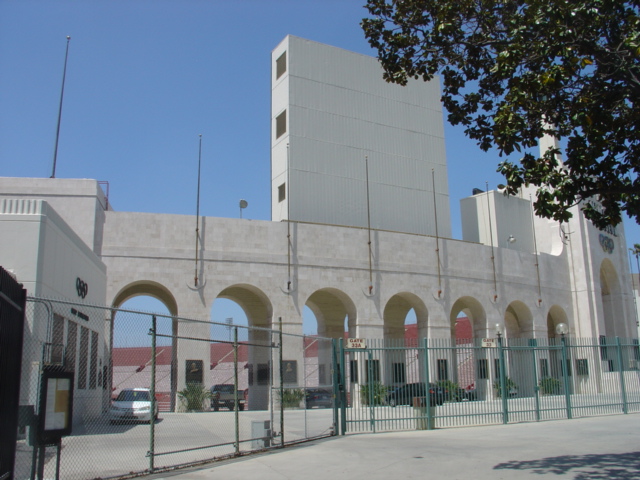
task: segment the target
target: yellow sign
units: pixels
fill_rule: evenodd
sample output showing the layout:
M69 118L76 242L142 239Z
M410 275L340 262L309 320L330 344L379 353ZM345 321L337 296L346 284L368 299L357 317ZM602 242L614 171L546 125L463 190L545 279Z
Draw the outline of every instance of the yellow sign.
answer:
M366 347L366 341L363 339L348 338L346 342L346 348L349 349L365 349Z

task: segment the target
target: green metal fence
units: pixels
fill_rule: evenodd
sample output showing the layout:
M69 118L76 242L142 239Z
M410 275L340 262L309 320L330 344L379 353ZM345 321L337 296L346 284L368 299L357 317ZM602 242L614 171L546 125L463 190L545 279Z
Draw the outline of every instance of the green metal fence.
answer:
M340 370L345 380L341 388L341 432L376 432L380 431L451 427L560 419L640 411L640 350L637 339L604 338L584 339L563 337L548 339L493 339L484 343L481 339L366 340L357 348L350 348L349 344L340 344ZM417 400L398 393L412 384L422 384Z

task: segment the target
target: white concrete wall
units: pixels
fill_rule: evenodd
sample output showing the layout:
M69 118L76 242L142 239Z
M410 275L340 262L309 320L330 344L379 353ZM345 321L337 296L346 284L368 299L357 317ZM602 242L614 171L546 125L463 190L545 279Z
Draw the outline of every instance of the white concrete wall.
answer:
M272 220L288 218L298 221L362 227L367 225L367 189L365 156L368 156L371 226L377 229L434 235L436 230L432 177L434 169L439 236L451 237L444 136L438 79L429 82L415 81L404 87L386 83L382 77L382 69L374 58L288 35L272 54ZM289 144L289 213L285 205L278 205L277 188L286 179L286 144ZM285 108L287 112L287 135L275 138L275 119ZM276 80L275 61L285 50L288 58L287 73Z
M76 305L50 304L46 309L42 303L30 303L27 315L23 360L21 404L36 404L39 374L42 367L43 348L52 341L51 323L44 320L47 312L57 314L78 325L78 335L76 347L76 365L64 365L76 372L74 402L74 423L83 418L95 418L101 414L103 406L103 393L101 384L91 388L88 380L85 388L79 388L78 375L80 362L88 362L87 357L82 356L80 346L80 332L86 328L90 339L92 332L97 332L99 336L95 377L100 376L105 360L104 336L105 320L104 311L92 309L90 305L104 305L106 301L106 268L100 259L65 222L48 203L42 200L0 198L0 257L0 265L14 273L18 281L26 287L29 296L68 300ZM85 298L80 297L77 291L76 284L78 277L89 286ZM82 318L74 311L86 315L89 319ZM45 317L35 315L36 310ZM85 304L86 308L77 306Z

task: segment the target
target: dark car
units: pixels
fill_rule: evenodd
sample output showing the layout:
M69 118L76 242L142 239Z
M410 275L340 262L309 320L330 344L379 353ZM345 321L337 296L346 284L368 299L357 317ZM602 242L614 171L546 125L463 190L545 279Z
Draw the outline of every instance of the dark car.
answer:
M413 383L411 384L407 384L389 392L386 397L386 404L393 407L400 405L413 405L413 397L421 397L426 398L425 383ZM432 383L429 383L429 389L430 405L442 405L444 402L445 393L443 389Z
M329 408L333 407L333 395L330 390L324 389L314 388L310 388L305 390L305 404L306 408L320 407Z

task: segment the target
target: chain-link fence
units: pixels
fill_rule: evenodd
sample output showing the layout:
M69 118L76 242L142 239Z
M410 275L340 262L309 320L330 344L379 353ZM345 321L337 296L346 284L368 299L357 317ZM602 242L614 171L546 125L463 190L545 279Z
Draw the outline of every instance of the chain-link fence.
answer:
M606 338L586 339L562 337L539 339L437 339L366 340L355 347L346 344L341 351L341 370L346 381L341 392L344 406L341 420L342 432L379 431L451 427L559 419L640 411L640 349L637 339Z
M22 366L19 430L14 479L64 478L70 479L116 478L219 459L336 433L336 416L332 362L335 348L331 339L293 335L274 330L171 317L162 315L81 305L55 300L31 299L27 302L26 331ZM44 385L53 385L50 380L41 380L52 372L70 373L70 381L50 397L43 397ZM43 421L54 430L67 423L72 431L59 439L41 435ZM66 397L72 400L72 414L66 417Z

